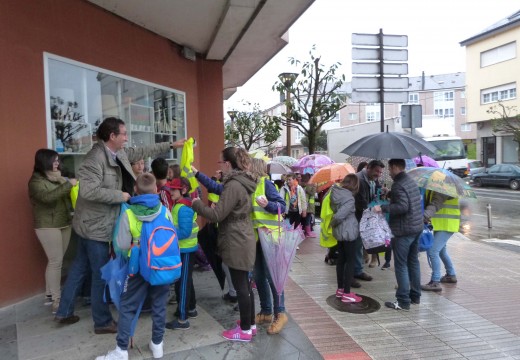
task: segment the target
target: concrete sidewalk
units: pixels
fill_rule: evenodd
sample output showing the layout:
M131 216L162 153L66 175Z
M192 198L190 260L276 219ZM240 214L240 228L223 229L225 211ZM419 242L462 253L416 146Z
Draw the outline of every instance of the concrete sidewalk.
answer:
M266 335L266 328L260 325L258 334L251 343L234 343L226 341L220 336L221 330L231 327L238 317L232 306L220 300L221 292L212 272L196 273L194 281L197 293L199 317L190 321L191 329L187 331L167 331L165 338L165 359L394 359L520 359L520 313L518 302L520 291L520 255L477 242L458 234L448 242L448 248L456 269L459 282L453 285L443 285L443 293L423 292L420 305L412 305L411 311L397 311L383 307L379 311L369 314L353 314L337 311L327 304L326 299L336 291L335 268L323 262L325 251L319 245L318 239L306 239L300 247L286 287L286 305L291 320L280 335ZM115 346L115 335L94 335L89 308L78 307L79 322L69 326L59 326L53 322L49 307L43 306L43 294L13 306L0 309L0 359L92 359ZM383 272L379 267L365 270L375 278L370 282L362 282L362 287L357 292L383 303L395 299L393 267ZM135 347L131 352L131 359L147 359L152 357L147 347L151 332L151 319L145 313L140 320L134 341ZM420 254L423 284L429 281L430 271L424 254ZM170 320L175 307L170 305L168 312Z

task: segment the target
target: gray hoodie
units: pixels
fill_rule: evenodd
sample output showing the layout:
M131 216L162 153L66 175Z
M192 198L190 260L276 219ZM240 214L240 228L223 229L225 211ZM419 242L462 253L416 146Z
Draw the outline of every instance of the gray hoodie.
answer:
M355 213L355 200L351 191L339 186L333 186L331 192L331 199L330 204L334 214L331 223L333 231L333 236L339 241L353 241L357 239L359 235L359 225Z

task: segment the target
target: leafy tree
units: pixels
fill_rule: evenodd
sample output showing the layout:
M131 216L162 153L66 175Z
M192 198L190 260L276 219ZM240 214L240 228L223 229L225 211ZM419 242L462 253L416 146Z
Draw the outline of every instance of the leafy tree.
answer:
M315 153L317 143L317 138L323 125L331 121L339 110L345 106L346 95L338 92L345 80L345 75L336 75L341 64L337 63L327 67L320 63L320 57L314 55L315 47L314 45L309 53L310 60L302 64L295 58L289 58L290 65L301 66L300 71L294 82L281 79L273 84L273 89L283 94L290 93L290 98L285 99L287 111L278 117L281 121L282 125L298 129L308 140L309 154Z
M498 133L507 133L513 135L513 141L519 143L518 152L518 158L520 162L520 116L517 112L517 106L506 106L500 101L495 105L491 106L487 111L488 114L495 116L492 121L493 132Z
M236 111L231 122L225 125L225 139L228 145L244 147L248 152L255 144L257 148L267 148L275 142L281 136L281 123L279 119L273 118L265 115L260 109L258 104L253 105L245 101L244 106L252 107L252 111Z
M327 134L325 130L321 130L319 134L316 138L316 146L315 151L326 151L327 149ZM309 142L308 138L305 136L301 138L300 142L303 146L308 148L309 146Z

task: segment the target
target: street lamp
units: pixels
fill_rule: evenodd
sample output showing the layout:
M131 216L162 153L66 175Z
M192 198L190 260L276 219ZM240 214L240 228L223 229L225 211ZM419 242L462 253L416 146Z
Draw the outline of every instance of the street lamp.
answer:
M239 111L227 111L227 113L229 116L231 120L232 124L233 124L238 112Z
M278 76L283 85L285 89L286 116L286 132L287 138L286 136L287 146L287 156L291 156L291 129L290 124L291 118L292 106L290 96L290 89L295 80L298 75L297 73L291 73L285 72L287 73L282 73Z

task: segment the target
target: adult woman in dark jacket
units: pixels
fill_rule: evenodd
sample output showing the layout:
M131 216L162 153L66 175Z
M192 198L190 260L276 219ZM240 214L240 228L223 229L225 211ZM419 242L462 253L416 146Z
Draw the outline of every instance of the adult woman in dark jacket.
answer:
M256 244L251 217L252 207L251 195L256 189L256 177L249 172L251 161L250 157L244 149L229 147L222 151L219 163L224 174L223 183L223 190L215 207L208 207L198 198L194 199L192 207L197 213L212 222L218 222L219 228L217 243L218 252L224 262L230 269L232 281L237 292L240 314L240 325L222 333L224 338L234 341L250 341L252 337L252 331L251 326L255 324L254 298L249 280L248 273L253 270L256 253Z
M66 179L60 175L58 153L48 149L39 149L35 155L35 162L33 174L28 184L34 219L34 226L36 234L46 254L48 261L45 274L46 284L46 294L48 299L52 299L52 307L54 313L59 305L61 290L60 292L61 273L63 257L69 243L71 231L71 215L70 190L76 183L76 179Z

